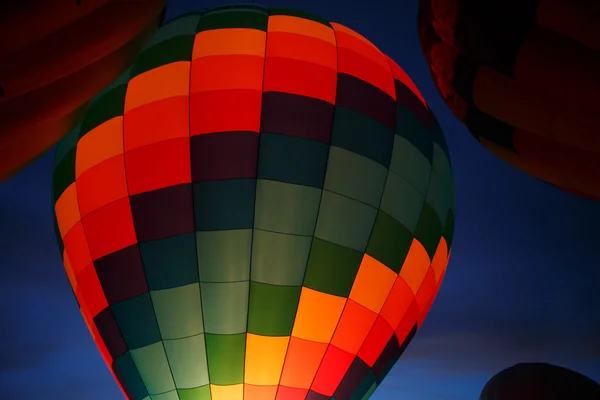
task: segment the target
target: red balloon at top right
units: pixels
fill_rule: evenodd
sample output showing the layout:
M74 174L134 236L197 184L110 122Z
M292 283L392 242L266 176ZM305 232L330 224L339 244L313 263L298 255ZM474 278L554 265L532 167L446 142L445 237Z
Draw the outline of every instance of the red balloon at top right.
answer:
M418 21L420 42L438 90L448 105L481 144L508 163L544 181L576 195L600 200L600 28L600 0L420 0Z

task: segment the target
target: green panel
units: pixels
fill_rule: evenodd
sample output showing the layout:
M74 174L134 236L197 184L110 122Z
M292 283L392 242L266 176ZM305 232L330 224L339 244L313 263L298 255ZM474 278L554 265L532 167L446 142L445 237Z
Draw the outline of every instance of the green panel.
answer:
M162 342L158 342L151 345L139 349L131 350L131 356L145 384L150 395L153 395L168 392L175 389L175 386Z
M410 248L413 238L413 234L404 226L386 213L380 211L377 216L372 234L367 247L366 253L378 260L395 272L399 273Z
M251 272L251 280L264 283L276 285L301 286L302 284L312 240L312 236L302 236L282 234L255 229L253 240Z
M55 203L62 194L75 180L75 166L76 148L72 148L54 168L53 173L53 203Z
M103 123L115 117L124 115L124 105L127 86L126 84L115 87L103 95L98 96L89 108L82 122L81 126L80 137L82 137L94 128Z
M373 161L365 157L344 149L338 147L332 146L330 150L324 189L337 193L362 202L378 208L380 203L383 190L388 170L380 164Z
M193 46L194 42L194 34L187 36L179 36L166 40L147 49L139 55L137 59L131 68L131 79L147 71L151 70L160 66L180 61L190 61L192 57Z
M384 212L390 215L402 224L412 233L416 231L425 198L416 188L399 175L390 171L388 175L385 189L380 208Z
M274 8L269 10L269 15L273 16L276 15L282 15L298 17L299 18L311 20L322 24L332 28L329 22L323 18L311 13L299 10L294 9L280 8Z
M176 390L172 390L172 391L151 396L151 400L180 400L178 394Z
M144 347L161 340L159 328L155 316L152 301L149 292L141 295L113 305L111 307L117 324L128 348L133 349Z
M232 335L218 335L206 334L206 341L210 380L211 384L222 385L226 385L239 384L243 382L244 370L245 353L246 333Z
M130 353L126 351L126 353L114 360L112 367L120 382L128 392L132 395L133 399L129 400L137 400L145 398L148 394L146 387L134 363Z
M433 143L430 131L417 116L405 107L398 104L397 110L396 127L395 133L406 139L426 157L430 164L432 163L433 153Z
M243 229L241 230L210 231L196 232L199 275L201 282L231 282L248 280L250 275L250 267L252 239L252 229Z
M203 15L198 25L197 32L214 29L241 28L246 28L262 30L266 32L268 23L268 15L261 11L247 9L239 10L227 10L210 12Z
M198 282L198 270L197 263L195 234L191 233L148 242L140 243L139 246L148 285L150 290L158 290L187 285Z
M241 333L246 331L248 308L249 282L244 280L243 282L218 283L201 283L201 288L205 333L229 335Z
M190 36L194 38L198 24L201 17L200 15L189 15L183 16L170 21L162 26L152 37L148 42L145 48L145 50L155 45L170 39L182 36Z
M432 168L429 160L412 144L407 139L395 134L395 139L390 166L390 170L397 173L403 177L417 189L421 194L425 195L428 189L430 173Z
M454 181L451 168L449 159L442 149L438 144L434 144L433 153L433 170L437 172L441 178L446 184L453 185Z
M439 146L447 156L448 160L450 160L449 152L446 140L438 121L433 117L431 123L430 135L432 138L433 142Z
M442 227L438 217L434 210L426 202L424 205L422 214L415 235L415 237L425 248L431 260L434 255L442 235Z
M203 386L209 383L208 369L204 334L203 334L175 340L164 340L164 346L177 389L191 389Z
M258 179L256 191L255 228L274 232L310 236L314 232L321 194L321 190L311 187Z
M201 387L190 389L178 389L178 393L181 400L211 400L210 385L206 385Z
M291 335L301 291L301 287L281 286L272 285L255 282L250 282L250 294L248 320L248 332L259 335L268 336L289 336Z
M312 289L342 297L346 297L349 295L362 259L364 253L315 238L312 244L304 285Z
M447 243L449 248L451 247L453 239L454 234L455 222L455 217L453 211L449 211L447 217L443 230L443 235L446 240Z
M370 396L364 397L368 392L373 393L377 385L376 379L374 374L371 369L367 374L362 380L350 398L350 400L362 400Z
M200 288L198 283L175 288L156 291L152 291L151 295L162 339L175 339L197 335L203 332L202 307L200 293Z
M449 194L451 190L442 180L438 173L434 171L431 175L430 183L426 199L426 201L435 211L440 221L446 221L448 212L450 208L450 203L451 195Z
M376 209L365 204L331 192L323 191L323 194L315 233L315 237L362 252L365 250L377 213Z

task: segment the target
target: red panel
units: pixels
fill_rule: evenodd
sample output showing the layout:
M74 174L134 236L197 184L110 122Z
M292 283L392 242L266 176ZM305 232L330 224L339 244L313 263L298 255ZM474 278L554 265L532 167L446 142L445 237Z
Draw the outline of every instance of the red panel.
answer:
M109 305L105 296L98 278L93 264L89 264L76 276L77 282L77 291L79 299L84 301L90 317L93 318Z
M419 314L419 310L416 301L411 304L404 317L401 321L397 328L395 329L395 333L400 344L403 343L406 338L412 329L415 323L418 322Z
M265 70L264 91L275 91L311 97L320 99L335 105L337 78L337 72L333 69L309 62L287 58L273 57L267 57L265 65Z
M322 362L318 370L315 378L311 386L311 390L327 396L332 396L341 381L348 370L355 356L351 354L339 349L333 345L329 345Z
M332 339L331 344L351 354L357 354L363 342L367 336L377 317L376 313L350 299L348 299L341 317Z
M130 150L134 148L170 139L176 138L189 137L189 96L178 96L147 104L127 112L124 117L124 146L125 150Z
M380 314L388 323L394 330L398 325L413 301L415 297L411 289L402 277L399 276L396 280L380 313Z
M291 387L308 389L314 379L316 373L327 349L327 343L320 343L302 339L292 336L288 348L280 381L280 384Z
M219 90L212 91L193 93L190 100L190 127L191 135L231 131L245 131L260 132L260 126L261 109L262 97L262 92L257 90Z
M127 184L125 176L125 168L123 155L117 155L106 160L90 168L81 174L77 179L77 191L79 203L79 207L82 218L94 211L114 201L128 197Z
M119 200L91 213L83 219L83 223L92 259L94 260L129 246L137 242L130 206L129 198Z
M86 236L82 222L80 221L73 226L65 236L63 240L63 243L71 265L74 275L79 274L83 269L83 268L92 263L92 258L89 251Z
M190 141L188 137L173 139L156 143L130 150L125 153L125 160L128 186L130 195L134 195L140 193L160 189L171 186L191 182L190 145Z
M273 57L292 59L315 63L331 69L337 71L337 47L331 43L320 38L289 32L269 31L266 49L266 58Z
M277 394L276 400L305 400L309 390L307 389L292 388L290 387L280 385L278 389Z
M379 316L358 353L358 356L371 367L373 366L377 359L381 354L387 343L394 333L392 328L383 317Z
M419 308L420 314L424 313L428 303L429 303L430 299L434 297L437 289L437 286L435 278L435 274L432 268L430 267L427 272L423 281L415 297L415 299Z

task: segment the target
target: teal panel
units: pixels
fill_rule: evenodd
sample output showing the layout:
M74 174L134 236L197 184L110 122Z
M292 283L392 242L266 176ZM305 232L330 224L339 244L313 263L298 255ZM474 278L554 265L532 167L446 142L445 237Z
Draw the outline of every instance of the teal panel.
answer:
M179 36L166 40L147 49L139 55L135 62L132 66L130 75L132 80L137 76L151 70L164 65L176 62L185 61L191 61L194 41L194 35L189 36Z
M369 397L374 391L377 385L376 379L374 374L371 369L367 374L361 381L359 385L355 390L349 400L362 400ZM369 396L366 395L370 392Z
M301 286L305 272L312 239L312 236L300 236L263 231L255 229L254 233L252 253L251 276L252 281L276 285L297 286Z
M377 213L376 209L365 204L331 192L323 191L323 194L315 233L315 237L362 252L365 250L375 219Z
M81 123L81 127L79 135L82 137L94 128L111 119L118 116L122 116L124 112L125 94L126 96L127 85L123 84L112 89L102 94L97 96L88 109L86 114Z
M127 346L130 350L147 346L161 340L159 329L155 316L152 302L149 293L146 293L125 301L115 304L111 306L117 324Z
M52 191L53 195L53 203L55 203L62 194L76 179L75 172L75 165L76 149L74 148L70 150L54 168L53 173L53 187Z
M405 138L395 134L395 138L390 168L391 171L395 172L404 178L416 188L421 194L426 195L429 183L429 178L432 168L429 160L412 144Z
M209 385L199 387L190 389L178 389L178 393L181 400L211 400L211 394Z
M131 350L131 356L139 372L141 377L145 383L148 391L151 396L162 393L168 392L175 389L175 386L162 342L158 342L138 349Z
M396 273L399 273L410 248L413 238L413 234L404 226L386 213L379 211L374 226L366 251L366 253L378 260Z
M334 192L370 205L375 208L379 207L388 170L380 164L373 161L365 157L344 149L338 147L332 146L330 150L324 189Z
M440 221L446 221L448 212L450 208L450 201L451 197L450 193L451 189L448 185L444 183L438 173L434 171L431 175L431 179L426 199L426 201L435 211Z
M137 400L144 399L148 394L146 387L134 363L130 353L128 352L114 360L112 367L122 386L130 393L133 398L132 400Z
M256 181L252 179L229 179L194 183L193 184L195 226L197 231L207 231L241 229L251 229L253 225L255 191Z
M422 214L415 234L415 237L425 248L431 260L434 255L442 235L442 226L437 215L431 206L426 203L424 203Z
M162 339L175 339L197 335L203 332L202 303L201 305L200 287L198 283L175 288L156 291L152 291L151 295L158 324L161 333Z
M248 332L259 335L268 336L290 336L292 331L301 290L301 286L296 287L288 286L279 286L266 284L255 282L250 282L250 292L248 322Z
M322 292L331 294L342 297L347 297L349 295L363 256L362 252L358 251L316 238L315 238L312 243L308 265L304 282L304 286Z
M429 129L424 124L417 115L412 112L402 105L398 104L396 117L396 128L395 133L406 139L424 155L431 165L433 154L433 143L432 136Z
M203 15L198 25L197 32L215 29L239 28L258 29L267 32L268 16L265 12L249 9L241 9L228 10L221 10L209 12Z
M396 173L389 171L380 208L380 210L390 215L408 229L412 234L416 231L425 198L419 191L402 177Z
M75 149L78 143L79 139L79 130L81 125L79 124L70 131L60 140L56 146L56 150L54 158L54 164L55 166L61 162L71 151Z
M241 282L219 283L201 283L201 289L205 332L213 334L223 334L225 335L241 333L246 331L248 309L249 281Z
M177 18L175 24L173 20L163 25L152 37L148 42L145 48L149 48L157 44L179 36L195 36L197 26L201 16L199 15L190 15Z
M232 335L218 335L206 334L206 341L209 371L209 375L211 384L222 385L228 385L239 384L243 382L245 353L246 333Z
M156 290L165 289L192 284L198 281L198 272L196 252L196 244L195 235L192 233L146 242L140 243L139 246L144 267L146 277L148 284L150 290Z
M175 384L178 389L192 389L209 384L208 367L207 361L205 339L204 334L203 334L175 340L165 340L164 345L167 357L168 358Z
M321 194L321 190L311 187L258 179L256 191L256 205L254 226L258 229L275 232L309 236L314 232Z
M196 232L199 275L201 282L232 282L248 280L250 273L250 269L252 238L252 229L244 229L242 230L208 231Z

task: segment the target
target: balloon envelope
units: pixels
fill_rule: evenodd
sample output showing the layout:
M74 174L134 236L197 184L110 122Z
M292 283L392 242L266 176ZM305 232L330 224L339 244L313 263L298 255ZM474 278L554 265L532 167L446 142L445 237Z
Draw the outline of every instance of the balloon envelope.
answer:
M508 163L540 179L574 194L600 200L600 114L596 111L600 89L600 2L592 0L521 0L517 1L435 0L419 0L419 37L435 83L441 95L457 117L464 123L481 144Z
M162 394L170 399L274 399L369 398L403 351L426 316L442 281L451 248L455 210L454 187L447 148L439 126L413 83L396 64L355 31L301 11L239 6L182 16L164 25L125 75L95 99L81 123L58 144L54 174L55 214L66 270L86 322L102 354L129 399L142 400Z
M30 163L53 145L79 122L90 99L120 76L131 64L149 37L156 31L164 16L164 0L144 0L136 1L114 0L58 1L34 0L7 0L0 5L0 54L0 182L7 179Z

